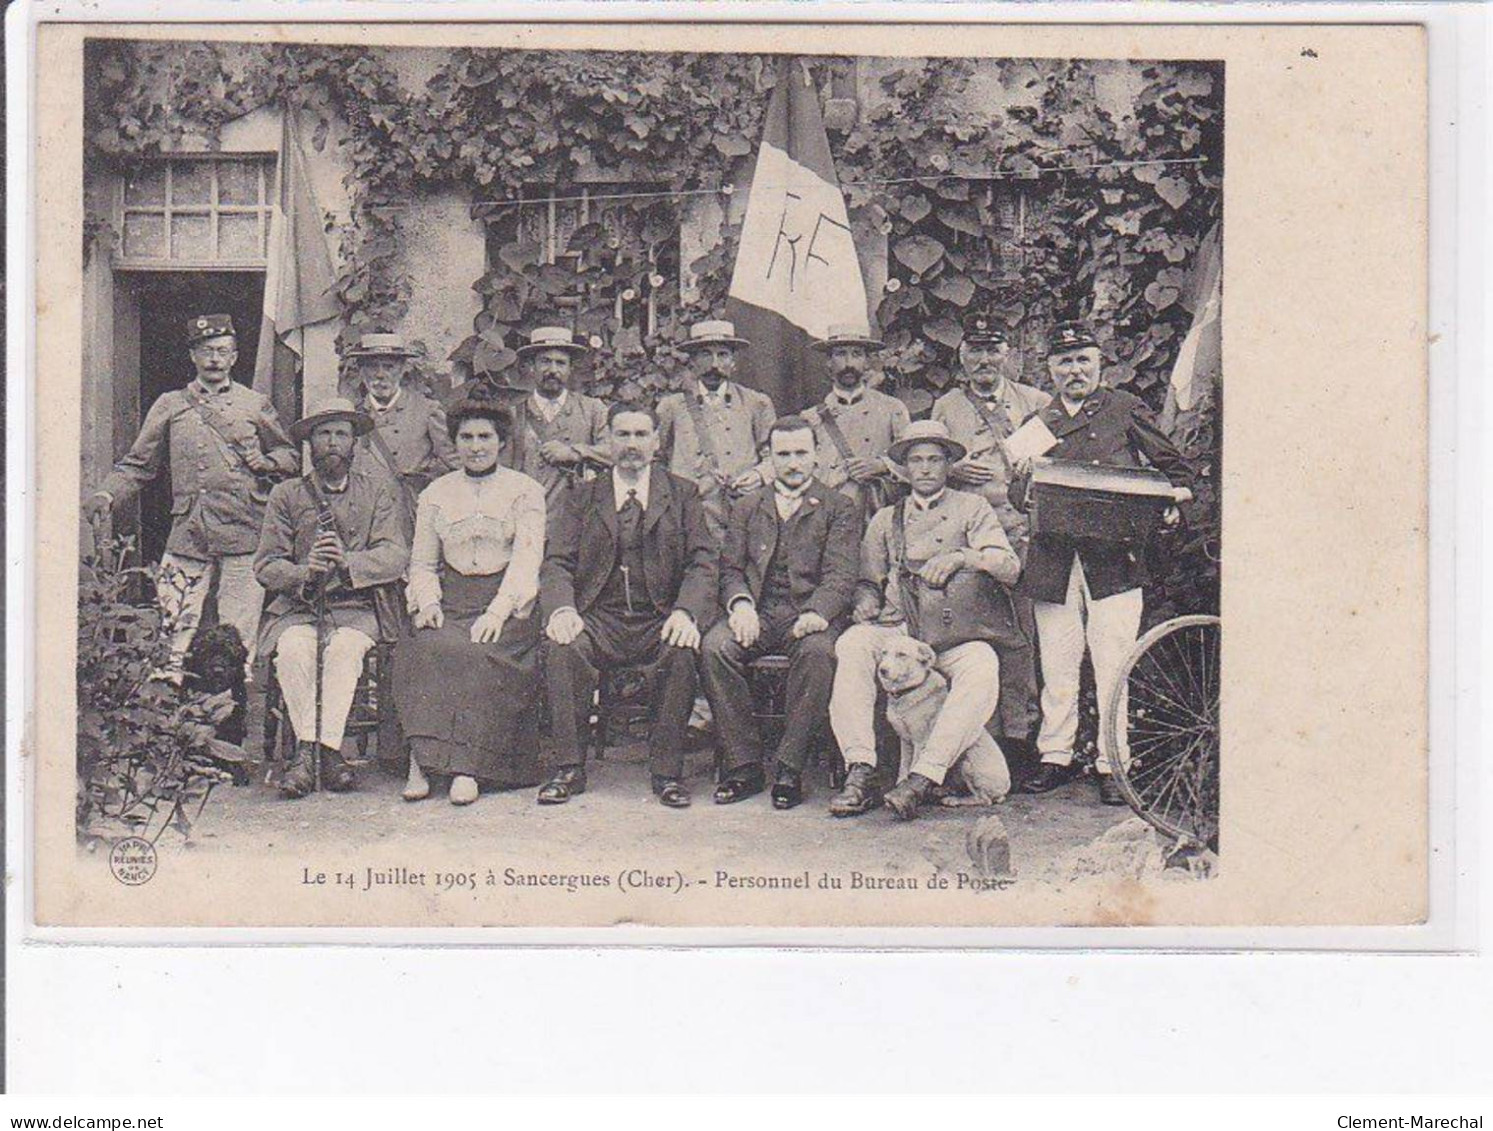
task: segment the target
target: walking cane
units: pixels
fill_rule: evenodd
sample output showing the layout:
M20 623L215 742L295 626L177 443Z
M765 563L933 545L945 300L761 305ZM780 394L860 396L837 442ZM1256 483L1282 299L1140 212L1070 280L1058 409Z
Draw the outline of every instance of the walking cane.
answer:
M317 585L314 699L315 738L313 756L313 769L314 791L319 792L322 788L322 764L323 668L326 642L325 638L326 588L325 574Z

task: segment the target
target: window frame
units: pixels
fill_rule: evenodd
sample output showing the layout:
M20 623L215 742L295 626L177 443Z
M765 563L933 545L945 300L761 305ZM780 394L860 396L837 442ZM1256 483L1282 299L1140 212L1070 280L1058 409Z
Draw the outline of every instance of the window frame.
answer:
M258 247L268 249L276 189L277 157L274 153L248 152L241 153L175 154L140 160L135 168L157 165L163 170L163 201L159 204L131 204L125 197L130 170L117 178L114 213L119 238L112 262L116 270L191 271L266 271L268 264L267 250L256 257L225 257L217 254L220 237L220 217L227 215L254 215L258 217ZM172 220L177 215L208 217L209 237L214 255L175 259L171 254ZM221 204L219 169L229 164L252 164L258 172L256 204ZM163 257L153 257L127 254L126 225L130 215L161 216ZM176 167L204 162L210 170L210 192L208 202L176 205L172 190Z

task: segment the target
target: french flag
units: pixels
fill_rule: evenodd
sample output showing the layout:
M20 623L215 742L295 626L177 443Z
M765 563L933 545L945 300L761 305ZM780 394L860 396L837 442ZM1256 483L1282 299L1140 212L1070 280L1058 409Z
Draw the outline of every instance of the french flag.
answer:
M866 290L844 200L833 164L816 90L802 61L792 58L780 69L766 117L728 296L726 316L752 345L738 361L738 379L770 395L781 413L796 412L825 397L830 383L823 354L809 348L813 341L826 339L830 325L856 326L869 334Z

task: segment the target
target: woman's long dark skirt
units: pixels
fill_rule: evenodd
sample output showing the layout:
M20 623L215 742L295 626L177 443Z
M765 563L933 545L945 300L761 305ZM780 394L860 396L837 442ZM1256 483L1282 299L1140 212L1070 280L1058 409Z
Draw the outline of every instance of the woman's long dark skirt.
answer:
M395 697L400 720L412 757L426 772L472 776L485 785L500 788L535 785L540 780L538 741L540 688L539 655L539 616L507 619L498 642L473 644L469 630L499 590L502 574L467 576L446 569L442 577L444 623L440 629L418 629L397 644L394 656Z

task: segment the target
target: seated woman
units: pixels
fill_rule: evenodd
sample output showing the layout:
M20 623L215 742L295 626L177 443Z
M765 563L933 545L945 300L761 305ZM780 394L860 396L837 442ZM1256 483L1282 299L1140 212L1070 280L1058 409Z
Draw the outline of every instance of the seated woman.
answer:
M539 622L533 614L544 542L545 506L543 487L526 475L500 465L500 454L512 428L508 410L494 401L468 400L451 412L447 422L461 468L437 479L419 496L409 574L409 595L415 631L395 651L395 696L401 724L410 746L409 778L402 796L412 802L430 796L429 774L451 775L450 801L461 806L476 800L480 783L501 789L538 783Z

